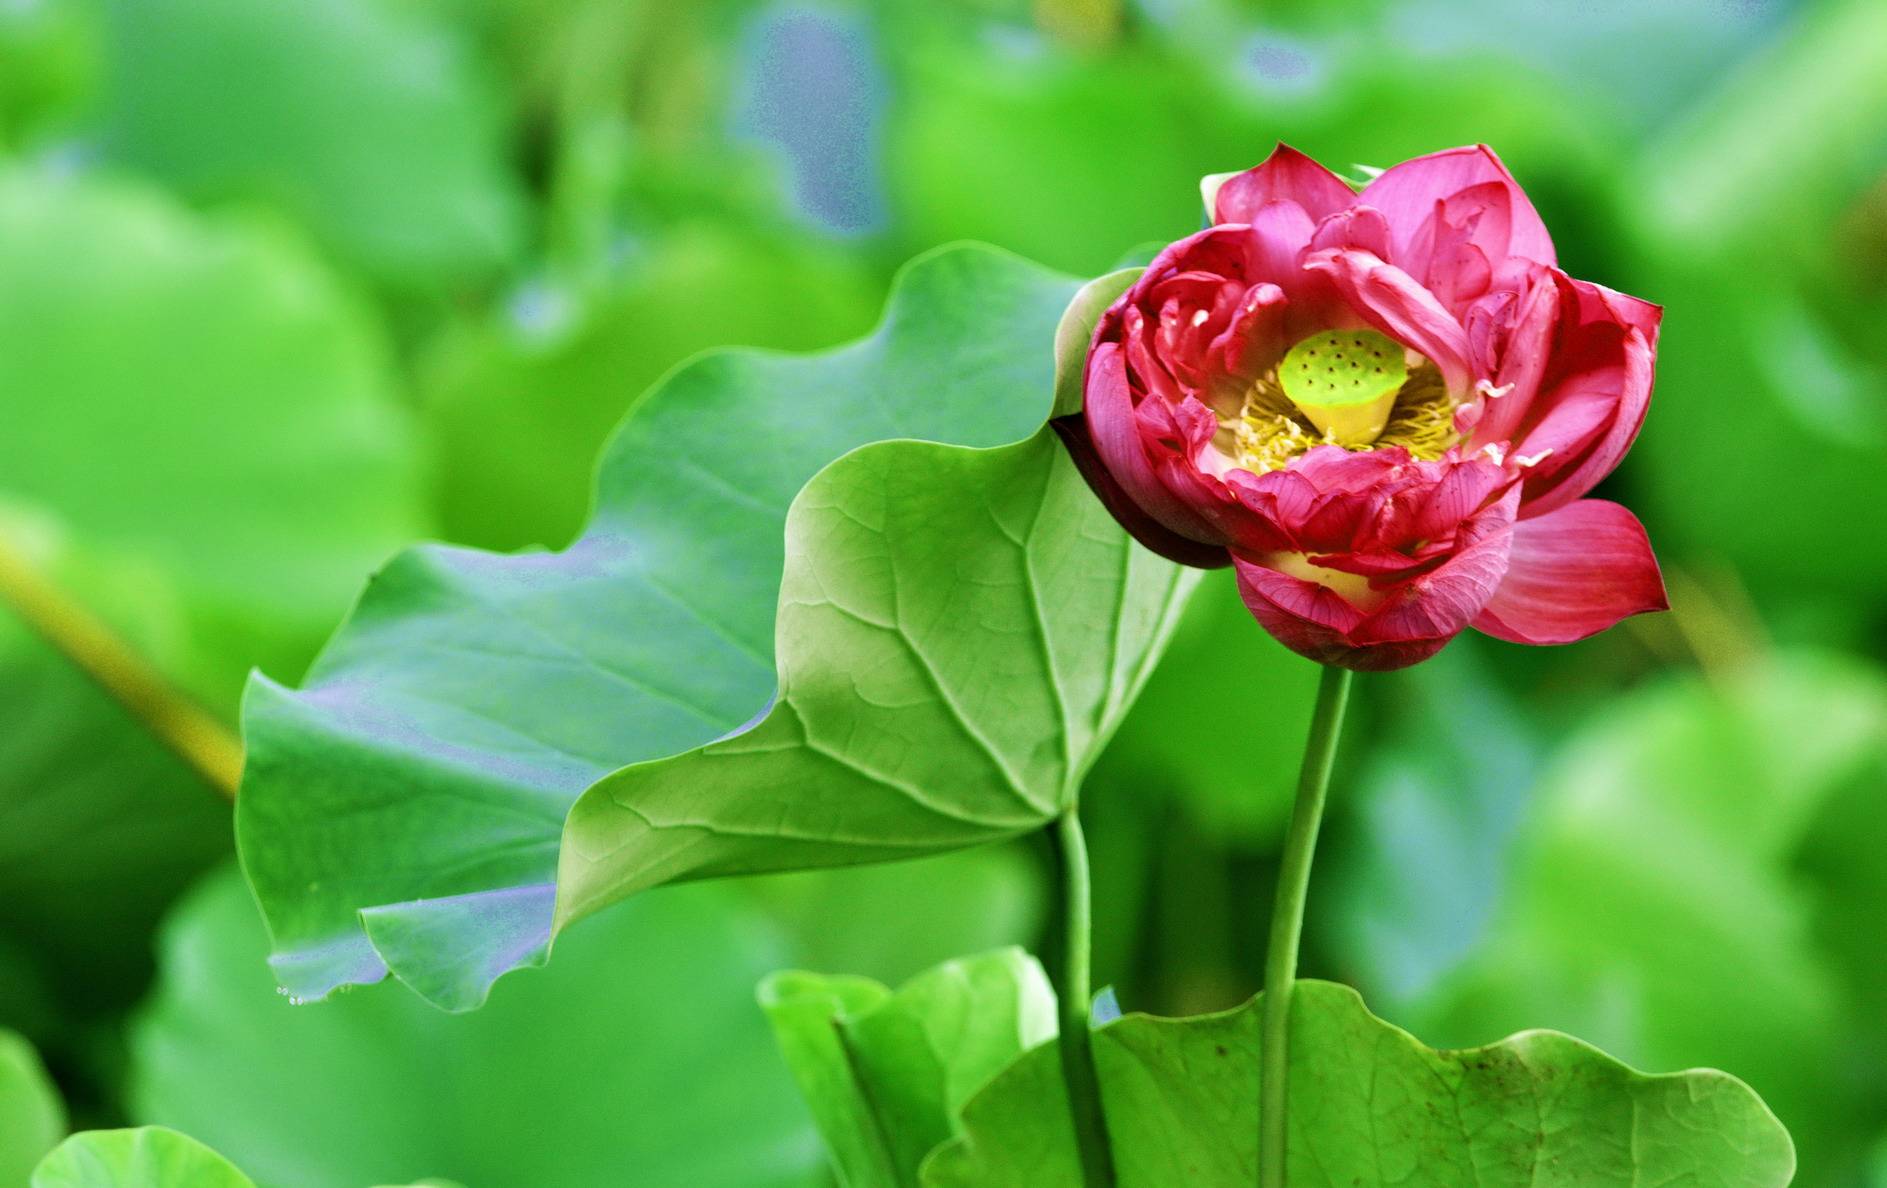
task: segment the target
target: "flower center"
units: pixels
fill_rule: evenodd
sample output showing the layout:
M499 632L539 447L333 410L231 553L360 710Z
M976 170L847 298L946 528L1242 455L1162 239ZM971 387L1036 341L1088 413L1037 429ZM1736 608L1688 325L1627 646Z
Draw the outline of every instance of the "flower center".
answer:
M1401 446L1417 459L1436 460L1459 439L1454 424L1455 404L1436 366L1374 330L1354 329L1321 333L1300 341L1245 394L1239 414L1222 422L1222 430L1229 432L1233 464L1258 474L1277 469L1319 445L1336 445L1355 451Z

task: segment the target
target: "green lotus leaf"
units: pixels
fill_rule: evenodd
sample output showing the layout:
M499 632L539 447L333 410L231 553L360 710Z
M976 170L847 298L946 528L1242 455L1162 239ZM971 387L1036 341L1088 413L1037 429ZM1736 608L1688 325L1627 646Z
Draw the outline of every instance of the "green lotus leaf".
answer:
M129 1109L136 1121L170 1126L210 1142L264 1184L312 1188L348 1188L440 1178L463 1184L614 1188L626 1182L699 1188L810 1188L823 1168L820 1147L751 995L754 983L796 954L739 889L726 885L664 889L587 923L560 941L557 961L540 975L499 985L484 1011L444 1013L395 984L338 996L319 1004L292 1006L277 992L264 961L269 943L253 903L235 870L223 870L181 903L162 935L158 990L130 1029Z
M15 1033L0 1028L0 1188L23 1188L36 1163L59 1142L65 1131L66 1119L62 1101L32 1046Z
M31 1188L256 1188L253 1181L215 1151L187 1135L162 1127L149 1127L81 1132L64 1141L39 1164L31 1178Z
M909 267L877 332L850 346L805 358L739 351L706 356L670 375L625 420L600 464L595 516L566 551L499 556L448 547L413 550L384 568L298 692L258 679L246 699L248 767L238 810L238 846L276 942L273 964L285 989L303 999L392 972L437 1004L470 1008L505 969L542 961L553 928L645 886L681 878L857 863L962 847L1034 829L1062 809L1147 674L1191 583L1178 569L1131 546L1041 427L1051 402L1054 331L1075 283L991 249L961 247L932 253Z
M1025 1051L1056 1035L1056 998L1039 964L1023 950L1012 948L947 962L908 981L895 992L869 979L795 972L776 973L761 984L760 997L784 1053L813 1112L844 1184L854 1188L882 1188L916 1184L919 1165L931 1150L957 1133L958 1114L969 1097Z
M1792 1177L1796 1158L1787 1133L1747 1085L1711 1069L1663 1075L1640 1074L1575 1038L1533 1030L1485 1047L1438 1052L1370 1014L1354 991L1331 983L1298 982L1291 1018L1289 1180L1293 1188L1380 1188L1417 1183L1427 1188L1619 1188L1678 1183L1705 1188L1782 1188ZM1256 1000L1223 1014L1183 1019L1128 1015L1095 1031L1094 1048L1121 1188L1233 1188L1256 1182L1260 1011ZM1060 1188L1081 1183L1053 1044L1034 1049L972 1099L964 1113L964 1136L934 1152L922 1168L926 1188Z

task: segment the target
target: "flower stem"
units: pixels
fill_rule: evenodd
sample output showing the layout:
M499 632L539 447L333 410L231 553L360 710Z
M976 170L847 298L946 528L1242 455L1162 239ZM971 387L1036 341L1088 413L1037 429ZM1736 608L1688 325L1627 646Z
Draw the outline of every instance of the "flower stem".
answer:
M1323 670L1280 868L1271 921L1262 1008L1259 1161L1259 1188L1285 1188L1289 1051L1288 1022L1311 865L1352 675L1349 669L1328 666Z
M1085 1188L1111 1188L1115 1181L1101 1096L1092 1053L1090 1022L1090 957L1091 897L1088 858L1084 836L1075 808L1065 809L1055 824L1062 888L1061 898L1063 954L1057 995L1059 1006L1059 1050Z
M21 619L117 702L155 738L185 762L212 788L230 800L235 797L243 760L242 744L233 731L170 683L109 628L42 576L31 562L0 539L0 606L10 607Z

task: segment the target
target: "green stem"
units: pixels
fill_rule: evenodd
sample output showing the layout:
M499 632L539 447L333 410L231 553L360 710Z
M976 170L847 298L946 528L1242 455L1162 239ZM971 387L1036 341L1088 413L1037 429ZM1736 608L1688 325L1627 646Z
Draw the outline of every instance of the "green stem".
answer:
M1058 819L1055 826L1062 885L1062 929L1063 951L1057 995L1059 1006L1059 1050L1085 1188L1111 1188L1115 1181L1102 1102L1092 1054L1090 1022L1090 957L1091 897L1088 857L1083 833L1076 810L1070 807Z
M1311 865L1352 675L1350 670L1331 666L1323 669L1275 893L1266 963L1262 1012L1259 1165L1259 1188L1284 1188L1286 1167L1288 1056L1288 1022Z
M0 606L10 607L21 619L115 700L154 737L196 771L209 786L229 799L235 798L243 761L242 744L234 732L169 682L110 629L40 574L35 566L5 541L0 539Z

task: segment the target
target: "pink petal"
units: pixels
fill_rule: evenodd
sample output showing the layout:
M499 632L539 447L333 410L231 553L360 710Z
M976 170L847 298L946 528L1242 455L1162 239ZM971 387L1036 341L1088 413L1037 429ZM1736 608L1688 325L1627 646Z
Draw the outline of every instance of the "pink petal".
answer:
M1586 499L1516 525L1505 579L1472 625L1482 632L1512 642L1538 645L1568 643L1594 634L1633 614L1669 608L1658 565L1643 527L1631 512L1614 502Z
M1365 206L1354 206L1327 217L1318 225L1310 243L1312 250L1324 250L1354 248L1370 252L1385 259L1390 253L1389 227L1381 211Z
M1495 594L1508 567L1514 532L1513 521L1519 492L1513 491L1463 525L1457 552L1435 570L1405 584L1352 635L1358 643L1392 642L1452 637L1467 627Z
M1437 204L1473 187L1492 182L1506 187L1509 222L1505 255L1520 256L1548 265L1557 263L1551 238L1529 199L1493 151L1483 144L1441 151L1394 165L1371 182L1354 201L1376 207L1384 212L1392 229L1392 261L1400 264L1436 210ZM1489 260L1497 269L1502 260Z
M1549 455L1528 482L1523 517L1531 519L1574 504L1615 468L1640 431L1648 410L1654 376L1654 351L1635 328L1625 331L1622 365L1568 377L1552 395L1541 397L1541 403L1574 406L1593 399L1613 402L1610 420L1595 442L1581 449L1571 444L1564 454ZM1549 414L1515 446L1519 453L1535 455L1546 448L1557 448L1557 433L1578 433L1581 420L1574 416L1558 426Z
M1280 143L1262 164L1226 180L1219 190L1215 203L1215 221L1219 223L1250 223L1257 211L1267 203L1281 201L1296 203L1314 222L1349 206L1355 198L1355 192L1342 180L1309 157Z
M1124 494L1140 510L1172 532L1207 545L1224 545L1224 538L1161 483L1149 458L1130 392L1125 360L1117 343L1101 342L1094 347L1089 358L1085 395L1084 422L1096 454Z

